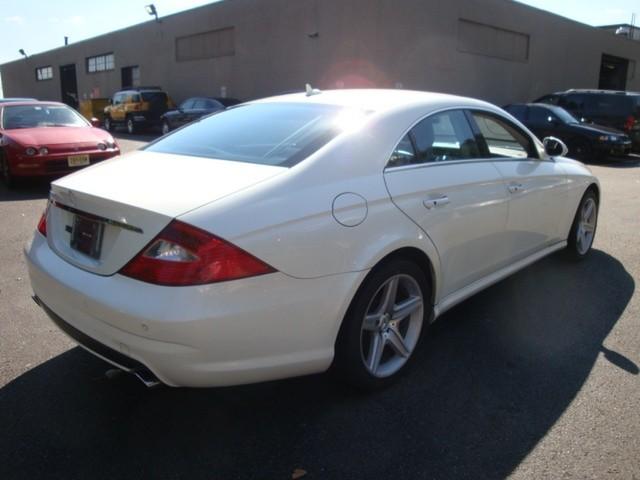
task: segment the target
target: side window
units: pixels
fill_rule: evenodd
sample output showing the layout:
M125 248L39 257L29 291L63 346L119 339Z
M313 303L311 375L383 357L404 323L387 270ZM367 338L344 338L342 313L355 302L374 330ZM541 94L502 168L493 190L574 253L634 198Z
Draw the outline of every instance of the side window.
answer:
M526 158L530 156L537 158L532 140L518 129L505 120L497 117L493 115L480 112L472 112L473 117L485 141L491 158Z
M394 150L387 165L389 167L394 167L414 164L417 163L415 151L411 140L408 133L402 139Z
M202 110L207 108L206 105L207 100L205 99L200 98L200 99L195 100L193 108L195 109Z
M195 100L190 98L182 102L180 106L180 109L185 110L194 108L193 107L194 101Z
M477 158L481 155L471 128L463 112L459 110L455 110L436 114L423 120L412 129L417 151L417 163L437 162L454 160Z
M123 94L119 94L121 93L114 95L113 103L114 105L118 105L122 103L123 99Z
M570 111L582 113L585 108L585 96L580 94L569 94L560 102L560 106Z
M131 97L131 101L137 103L141 102L141 98L139 94L133 94Z
M204 99L205 105L203 108L210 109L224 109L224 106L220 103L214 100L210 99Z
M537 100L535 103L545 103L554 105L558 105L560 101L560 97L556 95L547 95Z

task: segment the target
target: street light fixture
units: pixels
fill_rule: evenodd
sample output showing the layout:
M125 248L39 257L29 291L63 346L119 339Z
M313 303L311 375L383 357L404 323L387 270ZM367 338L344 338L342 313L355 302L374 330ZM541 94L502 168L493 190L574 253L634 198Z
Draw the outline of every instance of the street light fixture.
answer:
M156 22L160 22L160 19L159 21L157 10L154 4L148 4L150 5L146 5L145 8L148 14L155 17Z
M19 49L19 53L23 56L25 57L23 58L27 58L27 54L25 53L24 49Z

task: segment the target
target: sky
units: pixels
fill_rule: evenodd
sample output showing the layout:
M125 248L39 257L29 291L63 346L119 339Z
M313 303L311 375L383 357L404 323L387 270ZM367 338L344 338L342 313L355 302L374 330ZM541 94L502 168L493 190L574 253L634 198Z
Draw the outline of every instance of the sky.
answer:
M149 16L146 12L144 6L153 1L160 16L167 15L212 2L212 0L108 0L104 1L88 0L0 0L0 64L21 58L18 50L22 48L29 55L56 48L64 44L64 36L68 36L71 43L149 20ZM629 23L632 13L636 12L636 24L640 24L640 0L521 0L520 2L539 8L591 25Z

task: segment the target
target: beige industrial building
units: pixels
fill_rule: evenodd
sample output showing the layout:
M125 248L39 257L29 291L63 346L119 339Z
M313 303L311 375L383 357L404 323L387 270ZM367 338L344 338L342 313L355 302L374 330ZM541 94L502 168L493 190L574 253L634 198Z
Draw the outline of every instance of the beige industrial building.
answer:
M604 88L640 90L640 42L507 0L238 0L225 0L24 58L0 66L5 95L65 101L71 105L82 99L108 97L123 87L134 85L160 85L177 101L193 95L225 96L248 99L302 89L306 82L323 89L371 86L439 91L482 98L498 104L529 100L551 91L570 88Z

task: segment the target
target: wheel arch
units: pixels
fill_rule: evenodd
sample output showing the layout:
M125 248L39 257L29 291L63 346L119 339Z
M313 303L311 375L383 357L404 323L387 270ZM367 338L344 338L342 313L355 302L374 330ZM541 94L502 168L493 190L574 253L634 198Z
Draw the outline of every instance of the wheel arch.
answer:
M338 335L344 321L352 307L354 301L368 278L382 266L395 259L405 259L414 262L423 272L429 282L430 292L430 299L431 317L433 314L433 308L435 304L437 284L437 276L434 264L428 254L416 247L412 246L402 246L394 249L386 254L376 262L362 278L352 294L343 316L340 320L337 335Z
M396 258L402 258L413 262L423 271L429 282L430 290L430 297L431 307L433 307L435 303L436 283L436 275L434 265L428 255L421 249L414 247L408 246L399 248L389 253L382 258L377 263L372 269L372 271L382 265Z
M588 185L588 186L585 191L585 193L589 191L591 191L595 194L596 198L596 201L599 206L600 202L600 188L597 183L593 182Z

